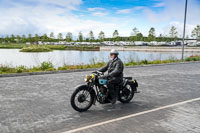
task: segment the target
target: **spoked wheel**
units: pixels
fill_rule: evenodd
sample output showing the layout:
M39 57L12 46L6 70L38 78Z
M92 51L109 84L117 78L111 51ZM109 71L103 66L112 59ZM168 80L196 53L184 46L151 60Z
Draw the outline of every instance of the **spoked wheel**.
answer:
M87 111L92 105L94 101L94 95L93 93L88 91L88 87L86 86L80 86L80 87L76 89L73 93L71 97L71 105L75 110L80 112Z
M134 96L134 88L131 87L130 83L126 83L128 84L121 90L120 89L119 96L119 101L123 103L129 103L132 99Z

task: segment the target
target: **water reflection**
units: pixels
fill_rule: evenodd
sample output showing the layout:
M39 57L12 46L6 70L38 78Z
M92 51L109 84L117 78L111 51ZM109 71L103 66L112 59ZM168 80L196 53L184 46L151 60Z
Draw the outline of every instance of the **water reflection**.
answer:
M109 60L109 51L63 51L55 50L52 52L33 53L29 53L19 52L19 49L0 49L0 64L4 65L17 66L23 65L28 67L37 66L41 64L41 62L46 61L51 61L56 67L61 66L65 65L63 64L70 65L85 64L89 64L95 62L100 62L104 61L105 62ZM121 58L123 62L127 62L133 60L137 61L146 59L149 60L153 60L157 59L159 60L163 60L167 59L171 57L175 57L179 59L181 58L181 53L164 52L158 53L160 52L147 52L127 51L120 51L120 58ZM185 53L185 56L196 55L200 53L198 53Z

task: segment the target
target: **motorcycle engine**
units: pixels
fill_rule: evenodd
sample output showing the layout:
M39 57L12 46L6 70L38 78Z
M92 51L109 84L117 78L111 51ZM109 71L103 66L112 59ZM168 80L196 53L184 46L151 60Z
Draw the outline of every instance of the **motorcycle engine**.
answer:
M105 86L101 86L100 89L101 94L106 95L107 89Z
M104 86L102 86L98 89L100 89L100 94L99 99L100 101L99 102L103 104L104 102L105 104L105 100L107 96L107 88Z

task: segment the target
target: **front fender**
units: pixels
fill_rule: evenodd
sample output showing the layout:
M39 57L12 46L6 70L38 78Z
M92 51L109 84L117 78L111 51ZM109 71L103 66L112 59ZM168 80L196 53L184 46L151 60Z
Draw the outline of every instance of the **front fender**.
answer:
M95 98L95 102L96 100L96 93L94 89L92 88L89 89L89 85L84 85L86 84L82 85L79 85L75 88L78 89L88 88L91 93L91 96L92 94Z
M83 85L79 85L74 88L76 89L88 88L88 85L82 84Z

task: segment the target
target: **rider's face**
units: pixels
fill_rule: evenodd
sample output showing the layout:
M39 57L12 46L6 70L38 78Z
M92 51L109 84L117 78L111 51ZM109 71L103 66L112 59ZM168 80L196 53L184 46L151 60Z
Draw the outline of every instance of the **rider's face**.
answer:
M115 54L110 54L110 58L113 59L115 58Z

